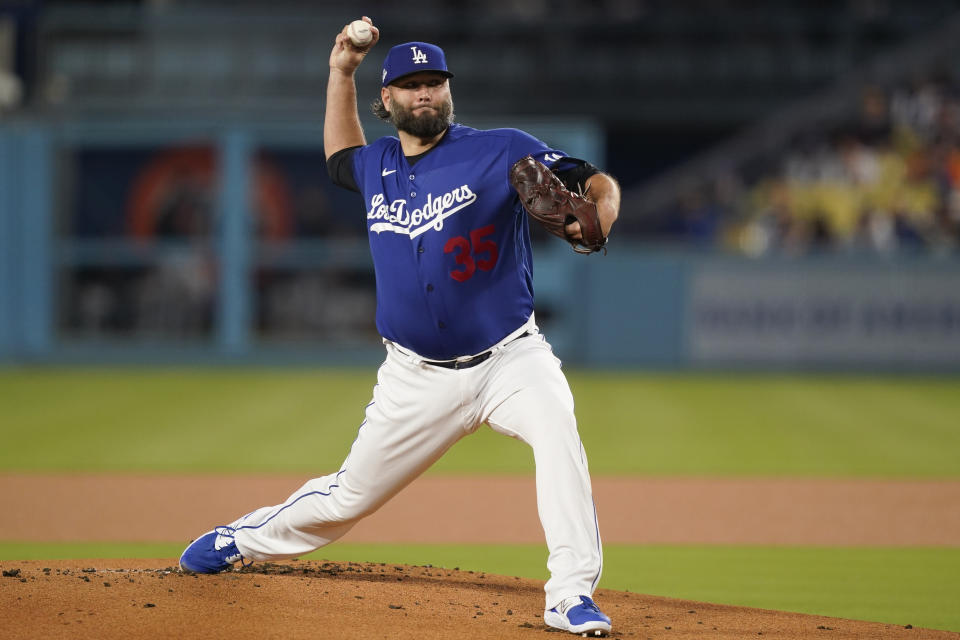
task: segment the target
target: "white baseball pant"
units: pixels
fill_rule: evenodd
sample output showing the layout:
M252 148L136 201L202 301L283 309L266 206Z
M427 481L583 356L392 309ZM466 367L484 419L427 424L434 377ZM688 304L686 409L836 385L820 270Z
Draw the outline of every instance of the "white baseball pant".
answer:
M549 552L547 566L551 576L545 586L547 610L569 596L592 595L602 572L602 550L586 458L576 427L573 398L558 361L542 335L535 333L495 347L492 357L477 366L456 370L425 364L421 358L387 342L387 358L378 371L378 380L356 439L339 472L308 481L281 505L260 508L232 523L236 545L246 559L264 561L298 557L339 539L364 517L372 513L439 459L454 443L486 422L496 431L530 444L535 457L538 510Z

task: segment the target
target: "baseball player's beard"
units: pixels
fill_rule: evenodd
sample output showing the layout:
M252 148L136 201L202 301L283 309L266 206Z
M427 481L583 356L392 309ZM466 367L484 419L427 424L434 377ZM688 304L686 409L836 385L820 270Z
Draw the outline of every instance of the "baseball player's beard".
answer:
M426 110L419 115L415 115L412 108L408 109L394 103L390 112L390 121L399 131L403 131L413 136L425 139L435 137L444 131L454 120L452 98L438 104L437 110Z

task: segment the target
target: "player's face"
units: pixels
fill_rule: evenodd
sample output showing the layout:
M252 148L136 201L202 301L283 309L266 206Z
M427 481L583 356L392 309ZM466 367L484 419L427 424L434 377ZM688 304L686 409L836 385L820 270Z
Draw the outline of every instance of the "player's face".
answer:
M440 134L454 121L453 108L448 79L440 74L429 72L422 72L403 77L394 83L383 89L381 98L390 115L391 122L399 130L420 138L431 138Z

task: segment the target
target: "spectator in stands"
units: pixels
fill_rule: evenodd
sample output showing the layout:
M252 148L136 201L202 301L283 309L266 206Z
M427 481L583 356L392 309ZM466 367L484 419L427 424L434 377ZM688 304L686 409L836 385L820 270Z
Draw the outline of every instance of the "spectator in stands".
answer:
M942 81L920 81L909 87L885 92L874 86L865 91L860 118L829 133L808 133L765 163L767 169L755 178L743 198L720 206L718 201L698 203L698 210L713 211L722 230L713 237L733 239L734 248L752 255L780 252L794 253L845 248L857 251L881 252L956 249L960 243L960 94ZM704 235L688 223L689 210L677 212L675 224L689 241L701 241Z

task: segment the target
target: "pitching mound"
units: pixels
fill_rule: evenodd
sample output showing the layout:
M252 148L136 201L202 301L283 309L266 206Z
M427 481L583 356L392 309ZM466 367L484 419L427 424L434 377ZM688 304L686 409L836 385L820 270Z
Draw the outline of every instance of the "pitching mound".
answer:
M549 633L562 633L551 638L575 636L550 630L542 622L543 585L532 580L449 569L380 564L297 562L255 565L232 573L211 576L180 573L172 560L70 560L3 562L0 583L0 618L4 637L17 638L237 638L300 638L479 639L486 638L535 640ZM871 638L958 639L960 634L789 613L698 603L600 589L595 597L614 622L613 638L733 638L762 637L829 640Z

